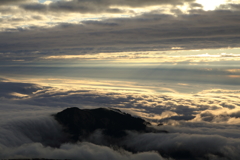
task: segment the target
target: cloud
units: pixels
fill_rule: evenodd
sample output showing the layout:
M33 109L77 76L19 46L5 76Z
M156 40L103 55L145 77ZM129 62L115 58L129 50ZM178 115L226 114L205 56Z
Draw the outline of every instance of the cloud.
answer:
M35 3L25 4L21 5L22 8L26 10L42 12L50 11L55 12L70 12L91 13L102 13L106 12L111 13L121 13L122 11L117 7L122 7L120 6L133 8L140 7L145 7L157 5L164 5L168 4L173 5L183 5L184 2L192 2L195 0L168 0L170 1L164 0L159 0L161 1L155 0L151 0L147 1L141 0L128 1L126 0L122 1L118 0L104 0L100 1L94 0L87 1L81 0L73 0L69 1L61 1L53 2L47 5L48 4L43 4Z
M239 118L239 117L228 115L237 115L239 108L239 103L237 91L231 90L215 89L222 92L215 92L215 90L205 91L200 92L195 95L185 94L180 98L176 95L180 93L162 93L162 94L151 92L147 92L136 90L129 85L129 92L120 88L122 87L126 87L126 85L116 89L112 88L110 83L103 83L85 82L81 81L77 83L89 83L90 86L76 86L73 88L65 87L64 85L51 87L42 86L31 83L3 82L4 89L1 95L4 99L3 100L23 105L48 106L53 108L57 106L62 108L67 107L74 107L76 106L88 108L103 107L116 107L130 113L144 118L154 122L168 123L170 121L209 121L213 120L213 116L222 117L223 114L227 113L228 119L221 121L216 119L216 122L222 123L230 123L229 118ZM98 86L110 86L104 90L104 88ZM77 82L71 82L71 86ZM27 96L22 97L22 93ZM14 86L14 90L10 88ZM210 113L212 114L205 114Z
M45 147L39 143L35 143L21 146L20 147L9 150L8 148L2 147L1 148L2 152L0 153L0 157L3 158L30 158L34 157L36 158L40 158L63 159L85 159L94 160L98 159L102 160L106 159L121 160L145 160L149 159L158 160L165 160L161 156L156 153L152 152L146 152L135 154L130 153L125 151L123 154L119 153L108 147L100 146L85 142L76 145L74 144L64 144L59 148L54 149L49 147Z
M173 50L177 52L180 49L191 50L191 49L239 47L239 4L231 4L213 11L203 11L202 6L190 0L185 1L181 0L152 0L148 1L140 0L131 1L107 0L100 1L94 0L86 1L82 0L62 1L41 4L36 1L8 0L0 1L1 22L0 43L1 75L16 76L18 80L13 81L0 77L0 158L21 158L110 159L185 159L234 160L240 157L239 153L240 139L239 127L240 119L240 96L236 86L239 85L239 71L234 60L239 61L239 54L200 54L196 56L177 57L159 56L160 62L204 62L217 61L232 60L224 64L236 65L226 70L210 67L217 63L206 64L206 69L177 67L169 69L162 67L157 68L137 69L105 67L107 63L101 68L93 67L98 60L104 61L120 59L139 59L156 58L152 54L144 53L131 53L132 51L163 50ZM113 107L143 118L155 125L155 129L168 131L168 133L151 133L141 134L128 131L128 136L117 144L108 143L109 137L104 137L99 129L83 142L73 143L69 142L69 137L51 115L68 107L77 107L84 108ZM94 60L91 68L71 67L66 69L54 60L60 58L65 59L89 59ZM68 80L73 77L79 79L79 74L83 78L103 78L110 77L125 79L125 81L85 80ZM57 80L56 76L63 73L70 78ZM187 88L188 92L197 92L194 94L177 93ZM181 9L187 2L190 8L184 11ZM34 76L45 76L40 79L32 78ZM130 79L137 80L133 82L126 82ZM111 54L108 52L119 52L123 53ZM158 82L152 84L151 78ZM113 67L116 61L111 61ZM200 83L205 85L195 85Z
M220 93L224 94L239 93L240 93L240 90L231 90L217 89L212 89L208 90L204 90L198 93L200 94L215 93L219 93L220 95Z
M240 4L238 3L227 3L229 4L221 5L217 8L219 9L228 10L239 11L240 9Z
M11 82L7 79L3 79L5 85L15 86L19 90L14 90L10 87L5 87L5 92L1 93L5 98L1 102L0 106L1 110L0 123L0 147L1 151L0 158L52 158L56 159L60 158L73 159L104 159L109 156L112 159L165 159L177 159L182 158L189 159L220 159L224 160L228 159L233 160L240 156L238 153L240 141L239 126L240 121L239 106L239 95L227 91L223 94L198 94L194 95L184 94L153 94L145 93L108 91L85 88L80 89L74 88L67 90L61 87L45 87L31 83L27 83ZM128 131L129 135L114 146L110 144L108 137L104 137L100 129L95 132L83 142L75 144L69 143L69 137L63 132L62 128L53 118L51 114L56 113L69 106L77 106L81 108L114 107L129 113L135 116L139 116L155 124L161 123L163 125L153 127L159 130L165 130L169 133L149 133L141 134ZM29 96L25 98L14 98L5 96L12 92L28 94ZM20 90L26 86L30 87L29 90Z
M34 84L26 83L20 83L4 82L0 82L0 87L1 89L0 94L0 98L8 98L21 97L21 95L23 96L27 96L31 94L33 94L33 92L37 92L35 91L43 89L39 86Z
M16 4L14 5L21 3L31 2L33 0L1 0L0 3L0 5L9 5Z
M55 27L46 29L36 28L28 30L15 32L10 34L7 32L0 33L1 37L3 37L0 41L0 51L3 52L2 56L9 52L32 56L40 56L44 54L53 55L64 53L73 53L78 50L78 54L90 53L142 50L171 50L172 44L187 49L220 48L225 48L229 46L234 47L239 47L239 33L239 12L234 12L222 10L212 11L193 10L188 14L184 14L176 16L168 14L155 14L151 13L129 18L124 18L108 19L100 21L86 21L81 24L62 23ZM36 51L41 51L36 55L31 55L30 53Z
M37 142L43 144L44 146L59 147L60 145L68 140L68 137L62 132L62 128L60 126L50 115L47 111L44 112L35 110L35 114L34 111L26 111L24 112L18 111L18 114L12 110L10 115L4 112L6 114L2 114L5 118L1 118L1 127L0 131L1 133L0 140L0 144L7 147L18 147L22 145L34 142ZM11 116L12 115L16 116L10 120L7 116ZM27 116L29 117L23 117L25 116L23 115Z
M204 135L192 134L176 133L174 134L143 134L135 137L131 139L131 143L126 143L127 147L137 148L138 151L157 150L164 155L164 154L171 155L171 157L176 159L180 158L187 159L194 159L197 157L200 159L235 159L240 156L238 152L239 146L240 141L239 138L227 138L222 136L214 135Z
M239 124L240 121L239 116L239 109L234 109L237 106L229 104L225 105L225 103L221 105L224 106L226 108L232 109L232 110L223 109L215 110L216 111L211 110L207 110L202 112L201 114L197 115L193 121L203 121L217 123L224 123L235 124Z
M69 136L63 132L63 129L51 115L60 111L58 107L51 108L43 106L34 106L14 104L5 104L1 103L0 131L0 158L8 159L29 158L48 158L57 159L61 158L68 159L104 159L109 158L118 160L119 159L128 159L132 160L137 159L141 159L143 160L148 159L165 160L156 152L151 151L149 152L143 152L135 154L132 153L120 148L116 150L111 147L104 146L104 144L96 145L94 143L86 142L79 142L76 144L71 143ZM104 141L104 139L99 136L98 141ZM88 141L87 139L84 141Z
M51 3L48 5L36 3L26 4L21 5L21 9L22 8L25 10L36 12L70 12L89 13L121 13L125 12L117 8L111 8L108 6L103 6L108 4L101 4L94 2L97 4L91 3L93 2L85 3L87 2L82 2L82 4L77 1L58 1L54 3Z

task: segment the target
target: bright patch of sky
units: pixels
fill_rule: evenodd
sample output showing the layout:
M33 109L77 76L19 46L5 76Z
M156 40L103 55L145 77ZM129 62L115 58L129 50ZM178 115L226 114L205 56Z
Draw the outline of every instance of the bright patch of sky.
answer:
M47 1L50 1L55 2L60 0L37 0L41 3L43 3Z
M196 2L203 5L204 10L214 10L219 6L222 4L226 4L228 2L225 0L196 0Z

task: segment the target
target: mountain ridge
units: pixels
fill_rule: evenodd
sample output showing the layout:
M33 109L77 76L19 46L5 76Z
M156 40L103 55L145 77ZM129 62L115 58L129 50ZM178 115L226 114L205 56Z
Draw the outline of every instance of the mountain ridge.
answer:
M147 132L147 125L150 125L150 123L138 117L133 117L132 115L123 112L117 109L109 108L84 109L80 109L76 107L72 107L64 110L52 116L63 126L65 132L69 133L72 141L80 141L85 138L98 129L101 129L105 135L113 137L118 138L126 136L126 130L141 132Z

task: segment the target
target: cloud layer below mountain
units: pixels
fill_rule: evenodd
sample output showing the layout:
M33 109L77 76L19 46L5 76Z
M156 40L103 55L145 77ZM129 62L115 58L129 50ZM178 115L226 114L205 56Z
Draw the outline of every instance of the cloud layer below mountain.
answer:
M239 106L239 94L223 90L219 93L203 94L199 93L194 95L186 94L180 97L175 94L164 94L130 93L95 91L97 90L70 90L66 91L34 84L26 83L7 82L3 78L1 84L5 84L5 88L1 93L1 107L0 138L1 158L58 158L77 159L81 158L85 159L106 159L107 157L113 159L177 159L223 159L235 159L240 156L238 151L240 143L239 125L240 121ZM95 132L83 142L75 144L68 143L68 136L63 131L61 125L58 124L51 115L71 106L76 106L80 108L86 108L109 107L117 108L132 115L141 117L151 122L157 130L167 130L170 133L138 133L128 131L129 135L119 143L119 146L111 146L107 143L100 129ZM123 146L130 148L130 152L118 147ZM11 85L17 86L17 90L12 90ZM156 126L160 123L164 125ZM209 93L212 91L205 91Z

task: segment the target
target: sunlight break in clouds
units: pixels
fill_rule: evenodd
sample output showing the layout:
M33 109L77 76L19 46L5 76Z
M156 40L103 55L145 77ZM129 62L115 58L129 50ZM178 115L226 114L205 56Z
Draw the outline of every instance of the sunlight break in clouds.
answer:
M205 11L206 10L215 10L215 8L216 8L222 4L226 4L226 0L196 0L196 2L202 4Z

